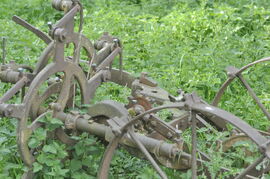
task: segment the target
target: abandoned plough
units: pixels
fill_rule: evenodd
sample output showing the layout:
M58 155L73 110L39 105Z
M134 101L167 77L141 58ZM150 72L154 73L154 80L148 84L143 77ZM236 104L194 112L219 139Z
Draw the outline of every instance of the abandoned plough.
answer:
M156 82L149 78L145 72L138 79L122 69L122 45L119 39L106 33L94 44L82 34L83 22L83 6L79 1L53 0L53 7L60 11L64 11L66 15L54 25L50 24L49 36L18 17L14 15L13 20L38 36L48 45L42 53L35 68L25 65L21 65L14 62L5 63L5 49L3 53L3 62L1 66L0 77L1 81L14 84L0 99L0 113L2 117L18 118L17 141L21 157L28 169L23 178L27 179L34 178L33 165L36 153L40 150L40 146L34 149L29 147L29 141L36 129L46 127L41 120L44 116L49 115L62 121L64 126L55 129L50 137L72 146L77 142L72 136L77 131L89 133L109 143L103 157L97 177L104 179L108 178L111 160L117 147L122 146L133 154L150 162L153 167L162 178L167 178L165 172L160 168L159 164L182 172L191 169L193 179L203 172L209 179L211 175L206 167L202 170L197 170L207 162L211 162L211 158L197 147L198 143L197 130L204 126L210 130L227 130L226 124L231 124L235 129L232 136L228 136L226 140L219 143L223 151L226 151L239 141L248 140L257 145L257 150L250 153L259 153L258 158L252 164L243 166L244 170L233 174L228 174L227 178L253 178L260 177L269 171L268 160L270 156L268 133L256 130L241 119L230 113L216 107L226 88L235 78L239 78L250 94L262 110L266 117L270 120L270 115L241 74L246 69L258 63L269 61L270 58L259 60L240 69L228 67L228 79L217 94L212 105L206 103L194 93L190 94L181 92L177 97L171 95L166 91L158 86ZM88 105L95 95L96 90L103 84L111 82L131 89L131 93L128 98L129 103L125 105L111 100L101 101L92 105ZM170 120L165 122L158 113L163 110L167 110L172 114ZM13 96L18 96L21 92L22 104L7 104ZM187 144L182 133L191 129L191 144ZM80 17L78 32L74 31L75 17L78 13ZM75 46L71 56L66 55L65 51L71 45ZM76 108L87 108L87 113L70 110ZM119 58L119 68L113 68L113 62ZM87 55L88 60L81 60L82 52ZM230 170L224 167L219 172L227 172ZM80 106L76 100L79 95ZM3 50L6 45L3 40ZM262 167L256 167L263 163Z

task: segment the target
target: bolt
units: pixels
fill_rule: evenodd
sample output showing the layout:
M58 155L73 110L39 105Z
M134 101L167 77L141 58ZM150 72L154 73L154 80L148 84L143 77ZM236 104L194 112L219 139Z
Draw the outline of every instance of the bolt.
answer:
M23 72L24 69L20 67L19 69L18 67L18 70L19 72Z
M92 119L88 121L89 124L93 124L94 123L94 119L93 121Z
M170 138L173 136L171 132L168 132L167 137Z
M60 78L59 77L55 77L55 81L58 82L60 81Z
M90 66L92 67L95 72L96 70L97 64L94 63Z
M116 45L119 41L118 39L113 39L113 41Z
M24 70L25 69L21 68L16 69L18 70L19 74L20 77L24 76L23 75Z
M66 38L67 34L67 31L63 28L57 28L54 32L53 36L59 37L58 38L60 42L64 42Z
M72 56L68 56L67 59L68 60L72 60L74 58ZM67 46L67 48L68 48L68 47Z
M16 69L18 70L18 72L22 74L24 71L24 70L25 69L21 68Z
M183 90L182 89L178 89L177 92L180 96L183 92Z
M52 29L52 22L49 21L47 24L50 30Z
M182 132L181 130L175 130L175 132L179 138L181 136Z

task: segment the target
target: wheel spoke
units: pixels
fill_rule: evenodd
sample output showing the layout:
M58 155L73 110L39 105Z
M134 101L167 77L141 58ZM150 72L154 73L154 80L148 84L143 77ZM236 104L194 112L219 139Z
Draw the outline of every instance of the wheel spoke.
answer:
M142 152L150 162L153 166L154 168L163 179L167 179L167 176L166 175L161 169L155 161L151 155L147 150L144 145L140 142L136 136L133 131L130 131L128 132L131 137L135 142Z
M33 121L29 127L30 130L33 131L42 126L43 124L43 123L39 121L39 120L47 115L47 114L52 113L52 111L48 111L42 114L37 118Z
M26 84L28 80L28 78L26 77L21 78L12 88L10 88L5 94L5 95L0 98L0 103L4 103L11 99L13 95L14 96L20 89L23 89Z
M60 94L59 95L59 99L58 97L57 103L61 105L61 111L63 111L65 107L65 105L67 102L69 98L71 83L73 76L71 73L65 73L65 75L63 83Z
M196 125L196 113L195 113L191 111L190 112L190 116L192 124L192 152L192 179L196 179L197 177L197 159L196 155L197 151L197 142Z
M270 115L266 108L265 107L261 102L253 90L247 82L240 73L238 76L238 77L244 86L248 91L249 93L252 97L263 112L266 116L268 119L269 121L270 119Z
M243 178L253 169L264 160L265 156L262 156L259 158L245 169L243 172L238 175L235 179L242 179Z

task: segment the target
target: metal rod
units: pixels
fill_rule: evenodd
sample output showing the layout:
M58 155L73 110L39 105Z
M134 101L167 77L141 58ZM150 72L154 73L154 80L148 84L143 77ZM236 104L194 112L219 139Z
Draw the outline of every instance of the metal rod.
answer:
M75 106L76 96L76 92L77 84L75 83L73 87L73 96L72 107L74 110Z
M73 20L73 18L77 13L80 8L80 6L79 5L75 5L66 15L65 13L65 16L56 23L56 24L52 27L56 29L57 28L61 28L65 26L66 24L72 20Z
M122 43L119 39L118 41L119 43L119 48L120 46L121 50L119 54L119 63L120 77L121 82L123 78L123 48Z
M97 64L97 66L99 65L110 55L111 51L111 45L109 44L105 44L103 48L97 52L96 57L93 62L93 63Z
M265 156L262 156L259 158L245 169L243 172L238 175L235 179L241 179L245 177L248 173L249 172L264 160Z
M23 78L19 80L16 84L5 93L5 95L0 98L0 103L3 103L7 101L12 97L24 87L28 80L28 78L27 77L23 77Z
M160 140L143 135L138 133L134 133L135 136L149 152L153 154L158 151L156 147L159 146L159 148L158 152L161 156L168 157L168 158L172 156L172 152L174 148L175 150L175 145L171 143L161 142ZM111 133L110 131L110 127L103 124L101 124L94 122L89 122L91 118L78 118L75 120L75 124L76 130L83 132L87 132L91 134L99 137L104 138L107 140L106 136ZM121 139L120 143L127 146L135 148L137 145L134 140L133 140L127 135L123 135L122 139ZM70 121L74 120L74 116L67 113L61 112L57 112L54 117L59 119L64 122L68 120L70 120ZM190 155L182 151L181 153L181 157L190 158L191 158Z
M135 142L141 151L146 157L150 162L154 168L158 173L161 177L163 179L167 179L167 176L166 175L161 169L152 157L145 147L138 139L134 134L133 132L129 132L129 133L131 137Z
M121 53L121 47L120 49L119 47L115 49L107 58L103 60L101 64L97 67L97 71L104 69L109 65L110 65L110 64L119 53L120 51Z
M247 82L240 73L238 76L238 77L242 83L248 91L249 93L255 101L266 116L268 119L269 121L270 119L270 115L266 108L265 107L261 102L253 90Z
M196 156L197 150L197 143L196 126L196 113L195 113L191 111L190 110L191 115L192 129L192 179L197 179L197 160Z
M2 42L2 64L5 64L6 54L6 39L7 38L3 37Z
M227 79L216 94L212 103L213 106L217 106L220 100L224 93L227 88L235 78L236 77L231 77Z
M176 108L180 109L184 107L185 105L185 103L181 102L173 104L168 104L161 106L156 107L149 110L135 117L121 128L121 131L124 131L125 130L130 126L134 124L144 116L148 114L157 112L164 109Z
M26 86L22 87L21 92L21 101L22 103L25 95L25 87Z
M13 16L12 19L14 22L20 25L33 33L37 36L47 44L51 43L52 41L52 39L45 33L41 31L35 27L24 20L17 16Z

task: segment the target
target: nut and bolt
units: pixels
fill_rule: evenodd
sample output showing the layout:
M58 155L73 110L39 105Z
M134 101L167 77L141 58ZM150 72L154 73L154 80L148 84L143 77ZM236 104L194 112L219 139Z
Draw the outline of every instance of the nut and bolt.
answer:
M60 80L60 78L59 77L55 77L55 82L59 82Z
M181 130L175 130L175 132L179 138L181 136L182 132Z
M94 120L92 119L88 121L89 124L93 124L94 122Z
M113 41L116 45L120 42L119 41L118 39L113 39Z
M20 67L21 68L16 69L19 70L17 71L21 73L25 70L24 69Z
M98 64L93 63L91 66L94 71L96 71L97 65Z
M52 22L49 21L47 24L50 30L52 29Z
M20 67L20 68L17 69L19 73L20 78L22 76L23 76L24 69Z
M168 132L167 136L168 138L172 138L173 136L174 135L170 132Z

